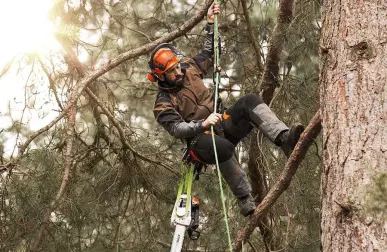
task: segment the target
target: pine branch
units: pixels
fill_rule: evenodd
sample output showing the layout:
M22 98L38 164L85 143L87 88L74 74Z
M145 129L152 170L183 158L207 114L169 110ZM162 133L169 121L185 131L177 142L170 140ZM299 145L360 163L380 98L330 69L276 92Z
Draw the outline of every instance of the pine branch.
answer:
M173 174L180 177L180 173L175 170L171 167L161 162L147 158L148 157L142 155L133 148L126 140L124 131L120 124L110 112L108 109L103 106L101 102L95 94L89 89L85 90L91 98L100 106L101 104L101 108L104 113L109 119L116 128L117 128L120 138L122 144L125 149L129 149L134 155L140 158L145 161L158 165L162 166L172 173Z
M241 251L242 242L247 241L250 236L259 223L260 219L276 201L285 190L287 189L291 182L293 176L296 172L299 165L303 159L309 147L321 131L321 123L320 110L318 110L301 136L301 137L291 155L287 161L284 170L281 175L279 179L276 183L271 189L261 203L257 207L247 223L238 233L235 239L233 244L234 252Z
M38 235L30 250L31 251L37 251L44 237L46 226L49 222L50 214L52 210L56 206L57 202L63 195L68 185L71 168L72 159L71 159L73 136L74 132L76 109L76 103L79 97L85 90L94 101L98 102L98 99L88 87L89 84L107 72L128 60L150 52L154 47L161 43L170 41L178 37L183 35L201 21L212 1L208 0L198 14L184 24L175 31L163 37L136 49L131 50L122 54L111 60L99 70L93 72L86 76L86 72L74 55L70 54L72 61L76 63L75 67L80 75L83 78L79 85L74 89L70 95L70 98L66 106L59 115L59 116L46 126L36 132L22 145L19 148L18 159L22 156L29 144L39 135L47 131L67 114L69 115L68 126L68 136L65 166L65 171L60 188L55 198L51 203L49 208L45 212L43 221L42 221ZM153 161L137 153L125 140L124 132L119 124L105 107L99 102L99 105L116 127L118 129L123 146L130 150L144 160ZM156 164L163 165L161 162L155 162ZM175 172L172 168L169 170Z

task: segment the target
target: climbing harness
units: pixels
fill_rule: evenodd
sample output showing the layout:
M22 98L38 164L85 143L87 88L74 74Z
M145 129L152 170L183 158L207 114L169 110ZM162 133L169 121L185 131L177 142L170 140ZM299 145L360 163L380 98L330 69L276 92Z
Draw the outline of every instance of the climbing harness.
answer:
M204 164L195 159L193 153L187 148L184 153L181 168L183 175L179 183L177 197L171 217L171 224L175 225L175 230L171 248L171 252L180 252L182 248L185 233L186 229L191 240L197 240L201 234L197 229L199 225L199 200L195 197L191 195L192 183L194 179L199 180L199 175L204 165Z

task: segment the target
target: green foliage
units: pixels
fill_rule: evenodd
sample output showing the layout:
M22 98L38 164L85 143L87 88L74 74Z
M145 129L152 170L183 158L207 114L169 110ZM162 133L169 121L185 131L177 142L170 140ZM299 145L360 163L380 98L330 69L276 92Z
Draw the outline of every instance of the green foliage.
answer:
M18 247L20 241L32 240L39 228L39 222L41 221L42 213L54 198L60 181L61 175L59 171L61 162L60 157L53 152L42 150L35 150L29 152L21 161L18 167L17 171L22 177L10 175L9 186L3 185L2 195L1 193L3 203L1 213L1 235L4 241L11 241L2 243L1 248L5 251L13 251Z
M371 185L367 191L368 195L367 200L367 210L372 213L385 219L387 219L387 211L386 213L387 205L387 173L383 173L373 177Z

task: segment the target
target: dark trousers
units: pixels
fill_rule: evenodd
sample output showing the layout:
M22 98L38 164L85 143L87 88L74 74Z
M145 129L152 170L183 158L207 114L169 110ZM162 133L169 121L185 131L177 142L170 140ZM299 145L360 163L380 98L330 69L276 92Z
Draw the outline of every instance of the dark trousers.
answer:
M240 98L240 99L223 114L223 119L221 123L221 134L216 135L215 139L218 157L219 162L225 162L233 155L235 146L249 133L250 133L254 126L260 129L263 134L273 142L274 142L279 133L289 128L281 122L262 100L261 98L255 95L250 94ZM215 164L215 156L213 146L212 135L207 133L203 133L197 137L196 142L193 147L194 152L204 163L211 164Z
M281 122L262 100L261 98L255 95L250 94L240 98L234 105L227 109L223 115L223 119L221 123L221 132L214 136L216 145L217 154L221 172L224 178L230 187L236 197L242 197L248 195L251 190L245 174L238 162L235 155L235 146L252 130L254 126L260 129L263 134L273 142L274 142L279 133L289 128ZM213 144L212 135L207 133L200 134L196 139L196 143L191 147L195 155L203 162L209 164L215 164L215 154Z

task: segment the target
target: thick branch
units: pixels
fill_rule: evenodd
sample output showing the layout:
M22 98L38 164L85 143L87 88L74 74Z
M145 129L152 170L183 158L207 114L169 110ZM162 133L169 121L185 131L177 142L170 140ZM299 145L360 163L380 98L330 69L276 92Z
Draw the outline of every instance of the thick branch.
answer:
M248 239L259 222L259 220L266 212L276 201L283 192L287 189L291 182L293 176L296 172L299 165L303 159L309 147L321 131L321 124L320 109L312 119L307 127L303 133L300 139L288 160L282 173L279 179L266 196L263 200L257 207L254 213L244 228L239 231L237 236L233 244L234 251L240 251L242 246L242 242Z
M277 15L277 22L274 28L272 36L270 42L266 61L265 68L261 83L260 90L262 90L262 95L263 101L268 105L272 99L275 89L278 85L279 62L285 36L287 29L293 18L293 4L294 0L281 0L280 3Z

